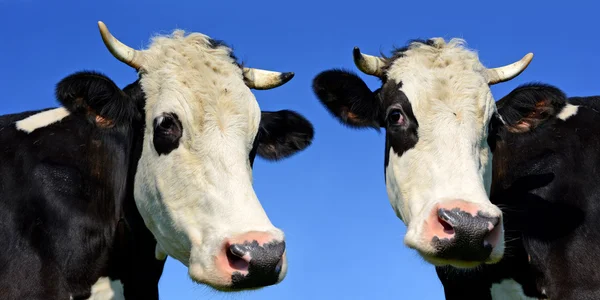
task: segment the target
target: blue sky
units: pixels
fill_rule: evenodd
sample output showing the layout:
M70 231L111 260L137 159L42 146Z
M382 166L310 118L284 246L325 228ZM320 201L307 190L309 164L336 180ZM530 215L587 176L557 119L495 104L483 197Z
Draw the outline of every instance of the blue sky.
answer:
M102 71L122 87L136 79L134 71L112 57L103 45L95 22L103 20L117 38L136 49L147 45L150 36L156 33L167 33L176 28L200 32L229 43L247 66L297 73L295 78L279 89L254 92L263 110L294 109L313 121L316 131L314 143L308 150L286 161L272 163L257 159L254 173L256 192L273 223L285 231L287 238L289 269L287 278L279 285L252 292L221 294L190 282L183 264L169 259L159 286L162 299L443 299L443 291L433 269L403 245L404 225L395 216L387 199L383 176L384 136L373 131L351 130L341 126L326 113L311 91L312 78L319 72L332 67L355 70L351 55L352 47L358 46L367 54L388 53L394 45L401 46L409 39L435 37L462 37L478 52L483 63L490 68L510 63L533 51L535 56L529 68L515 80L492 87L497 100L521 83L540 81L560 86L569 96L600 94L600 41L597 20L598 5L588 1L549 2L545 1L308 1L245 1L234 4L229 1L76 1L0 0L0 88L2 95L0 114L55 106L54 85L70 73L84 69ZM363 76L372 88L377 88L377 79Z

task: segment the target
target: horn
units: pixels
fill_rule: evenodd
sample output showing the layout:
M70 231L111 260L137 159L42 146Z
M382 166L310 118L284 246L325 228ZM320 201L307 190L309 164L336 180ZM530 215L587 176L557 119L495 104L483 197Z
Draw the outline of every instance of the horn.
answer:
M140 69L142 62L142 53L122 43L113 36L109 31L105 24L99 20L98 25L103 41L105 45L114 57L128 65L136 69Z
M385 64L385 60L380 57L368 55L361 53L359 47L354 47L353 52L353 56L355 65L357 66L359 70L367 74L372 75L378 77L383 77L383 67Z
M275 88L280 86L286 83L291 80L294 76L294 72L286 72L282 73L252 68L243 68L244 81L249 88L259 90L265 90Z
M531 61L533 57L533 53L528 53L520 60L514 63L504 66L496 68L487 69L488 77L489 78L488 83L490 85L507 81L513 79L521 73L527 68Z

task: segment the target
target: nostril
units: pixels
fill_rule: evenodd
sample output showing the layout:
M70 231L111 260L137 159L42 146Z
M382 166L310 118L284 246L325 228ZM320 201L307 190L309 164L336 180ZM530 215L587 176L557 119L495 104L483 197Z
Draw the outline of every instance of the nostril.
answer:
M230 252L234 255L240 258L242 258L246 253L245 249L240 245L236 244L234 244L229 247Z
M230 267L236 270L241 271L247 271L249 266L249 261L248 256L246 252L242 246L235 244L229 247L229 251L226 252L227 257Z
M451 211L443 209L438 209L437 215L438 219L438 223L442 226L443 232L449 235L454 235L455 231L454 226L451 224L456 224L457 222L455 214L453 211Z
M451 235L452 235L456 232L455 231L452 225L440 217L438 217L438 222L442 225L444 233Z

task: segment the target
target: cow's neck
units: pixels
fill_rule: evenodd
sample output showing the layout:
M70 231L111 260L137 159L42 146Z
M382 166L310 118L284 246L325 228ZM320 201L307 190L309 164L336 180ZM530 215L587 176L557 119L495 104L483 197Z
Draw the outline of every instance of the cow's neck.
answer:
M142 218L137 209L134 198L134 185L138 162L141 156L143 141L144 124L133 124L131 138L131 146L128 165L125 196L121 201L119 208L120 217L116 229L113 256L113 262L109 271L110 277L117 279L124 285L125 298L142 299L158 299L158 283L164 266L165 260L157 260L155 256L156 242L152 234L146 227Z

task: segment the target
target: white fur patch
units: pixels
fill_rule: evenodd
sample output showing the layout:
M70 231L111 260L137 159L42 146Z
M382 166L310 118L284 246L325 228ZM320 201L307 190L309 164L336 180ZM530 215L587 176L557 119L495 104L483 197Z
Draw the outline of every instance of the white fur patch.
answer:
M565 121L569 118L577 114L579 106L570 104L568 103L561 111L557 116L560 119Z
M30 133L39 128L42 128L62 120L71 113L68 110L62 107L48 110L28 117L22 120L16 122L16 128L20 130L25 132Z
M536 300L538 299L529 297L524 294L523 289L521 285L515 281L511 279L506 279L498 283L494 283L491 288L491 294L493 300Z
M125 300L124 295L123 286L120 280L111 281L108 277L100 277L96 283L91 287L91 297L87 300Z

